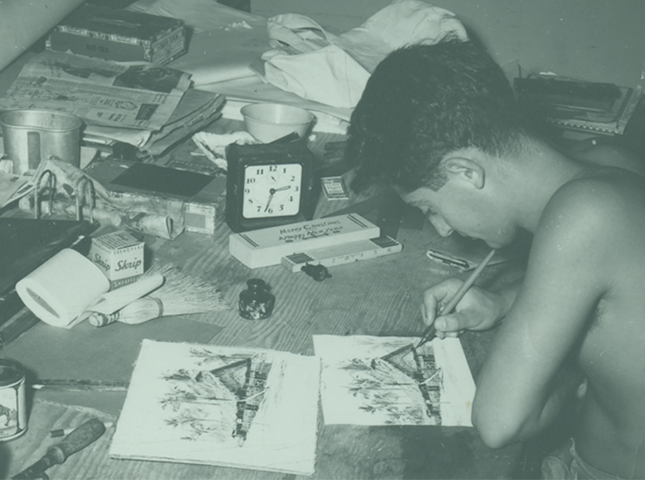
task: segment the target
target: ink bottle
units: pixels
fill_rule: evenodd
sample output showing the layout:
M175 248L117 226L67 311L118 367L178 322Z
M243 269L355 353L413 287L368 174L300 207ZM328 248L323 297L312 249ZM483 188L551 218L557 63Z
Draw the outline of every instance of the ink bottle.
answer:
M241 292L239 296L239 301L238 308L240 316L246 319L253 320L260 320L265 319L271 316L275 302L275 296L269 291L269 287L263 280L254 278L247 281L247 289Z

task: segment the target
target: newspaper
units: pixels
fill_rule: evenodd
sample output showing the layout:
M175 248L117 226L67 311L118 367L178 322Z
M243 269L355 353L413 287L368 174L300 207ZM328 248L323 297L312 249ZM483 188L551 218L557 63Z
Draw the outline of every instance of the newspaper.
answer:
M181 71L149 64L126 64L64 53L46 51L37 55L24 66L19 75L0 102L0 109L51 109L75 115L83 119L86 124L112 127L153 131L161 129L168 121L191 84L190 75Z
M156 131L127 129L93 125L87 127L84 135L89 136L118 140L132 145L152 155L159 155L172 145L195 132L221 116L221 112L224 102L224 96L216 94L189 89L182 98L179 104L164 126Z

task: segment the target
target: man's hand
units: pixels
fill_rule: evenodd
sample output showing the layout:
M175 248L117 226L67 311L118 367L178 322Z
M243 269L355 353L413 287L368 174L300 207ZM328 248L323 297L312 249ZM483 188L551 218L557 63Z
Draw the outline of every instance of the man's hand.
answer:
M438 337L443 338L447 336L457 336L465 330L485 330L495 325L502 317L504 313L502 305L502 299L497 295L474 286L471 287L456 307L453 313L443 316L439 314L442 308L450 299L463 283L462 281L452 278L436 285L425 291L422 311L424 322L428 325L435 323Z

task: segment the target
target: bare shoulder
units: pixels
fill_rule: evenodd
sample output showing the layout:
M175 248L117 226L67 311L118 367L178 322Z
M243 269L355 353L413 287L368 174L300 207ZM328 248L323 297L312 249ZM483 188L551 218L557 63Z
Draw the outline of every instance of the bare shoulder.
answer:
M585 175L568 182L555 193L546 207L535 235L532 250L532 264L539 272L541 264L551 264L550 273L557 271L563 276L570 275L573 271L577 272L576 282L596 281L599 286L609 287L613 276L633 260L645 261L645 182L645 178L632 172L614 168L601 168L588 171Z
M570 232L589 233L595 230L600 231L610 228L645 229L645 177L628 170L616 168L601 168L589 169L586 174L567 183L554 194L543 215L542 226L566 225Z

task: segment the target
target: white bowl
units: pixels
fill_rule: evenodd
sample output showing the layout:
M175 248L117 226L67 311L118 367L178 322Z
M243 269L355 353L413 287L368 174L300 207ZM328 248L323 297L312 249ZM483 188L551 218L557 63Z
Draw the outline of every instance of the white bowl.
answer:
M260 142L268 143L295 132L302 138L306 136L311 124L314 119L314 115L307 110L297 107L288 105L263 103L264 104L250 104L242 107L240 111L243 116L247 131Z

